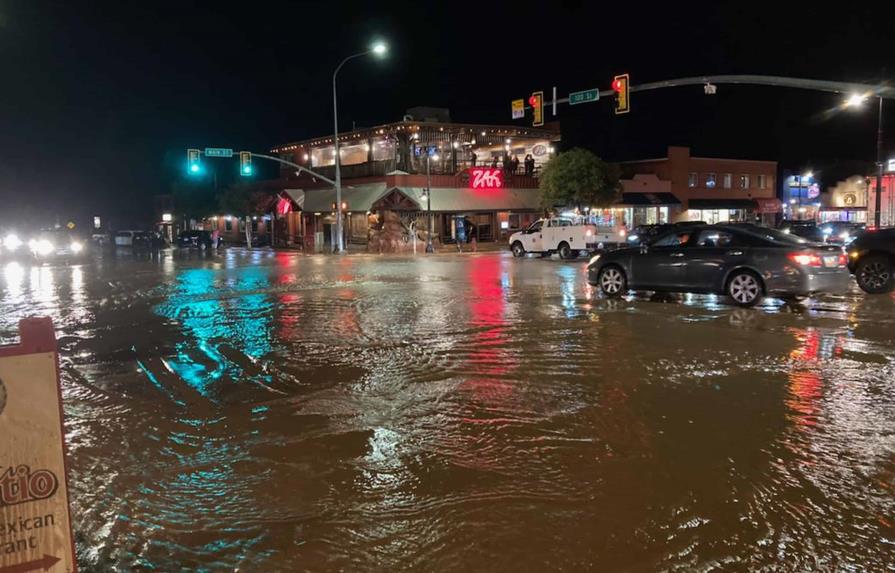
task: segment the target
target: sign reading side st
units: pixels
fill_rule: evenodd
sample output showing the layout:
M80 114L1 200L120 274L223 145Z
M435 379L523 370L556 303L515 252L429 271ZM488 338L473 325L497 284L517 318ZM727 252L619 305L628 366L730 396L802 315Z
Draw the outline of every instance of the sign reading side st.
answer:
M0 406L0 531L0 573L12 572L47 571L51 573L75 573L76 566L70 516L64 450L61 397L58 374L58 358L53 326L50 319L26 319L20 322L20 345L0 347L0 387L3 400Z
M572 105L597 101L599 100L599 89L592 89L576 92L569 93L569 104Z

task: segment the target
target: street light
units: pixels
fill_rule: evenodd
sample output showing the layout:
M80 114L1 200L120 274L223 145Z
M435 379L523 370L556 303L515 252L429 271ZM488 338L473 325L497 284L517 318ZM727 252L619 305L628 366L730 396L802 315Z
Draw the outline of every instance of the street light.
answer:
M334 134L335 187L336 189L336 201L337 205L341 205L341 185L340 160L337 95L337 76L342 67L350 60L372 54L379 56L383 56L387 51L387 45L382 42L376 42L368 50L351 55L343 59L334 71L332 80L333 92ZM335 248L335 252L342 252L344 248L343 241L342 216L341 210L337 210L336 217L337 242Z
M877 93L879 102L878 111L877 152L877 166L876 187L875 202L874 225L878 229L881 225L881 208L883 165L883 97ZM851 94L845 103L845 107L860 107L868 97L862 94Z
M426 160L426 174L427 182L426 193L428 226L426 253L434 253L434 247L432 242L433 228L433 222L431 212L431 194L430 160L434 161L438 161L439 157L437 153L429 154L427 149Z

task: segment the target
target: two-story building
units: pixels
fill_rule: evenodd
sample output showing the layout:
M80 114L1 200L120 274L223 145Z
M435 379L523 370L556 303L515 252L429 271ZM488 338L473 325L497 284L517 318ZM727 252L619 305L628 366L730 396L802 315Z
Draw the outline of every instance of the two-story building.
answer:
M401 121L354 130L339 134L340 169L342 181L342 208L345 218L344 233L347 244L364 244L386 210L397 214L404 225L424 229L431 211L436 238L443 243L457 241L464 233L481 241L495 241L531 223L540 214L537 175L553 154L559 138L558 125L542 129L516 126L451 123L447 110L431 108L414 108ZM305 245L309 249L326 250L334 243L336 203L335 187L320 179L284 166L277 184L282 190L278 210L278 235L289 243ZM305 167L329 179L334 179L335 157L333 137L329 135L285 144L271 150L281 158Z
M781 202L776 198L777 161L712 158L690 156L690 148L670 146L666 157L623 162L623 208L627 210L626 223L632 225L690 220L714 223L733 221L754 221L758 219L771 225L782 210Z

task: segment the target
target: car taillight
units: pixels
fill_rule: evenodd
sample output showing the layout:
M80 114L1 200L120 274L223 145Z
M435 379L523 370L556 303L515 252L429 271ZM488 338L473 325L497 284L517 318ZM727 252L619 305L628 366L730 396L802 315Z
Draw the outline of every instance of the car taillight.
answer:
M802 266L817 267L822 266L822 262L820 257L814 254L798 253L791 253L787 256L790 260Z
M839 256L838 261L839 266L846 266L848 261L848 257L845 253L841 253Z

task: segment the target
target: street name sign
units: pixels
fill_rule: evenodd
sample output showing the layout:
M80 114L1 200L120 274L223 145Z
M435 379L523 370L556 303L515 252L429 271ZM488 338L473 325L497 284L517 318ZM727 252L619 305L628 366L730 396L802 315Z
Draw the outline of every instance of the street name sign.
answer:
M228 158L233 156L233 150L228 148L205 148L204 155L208 157L223 157Z
M599 89L591 89L577 92L573 92L569 94L569 104L573 105L592 102L599 100Z
M70 517L60 388L58 374L58 355L52 322L49 318L25 319L20 322L20 345L0 347L0 476L0 573L25 573L33 571L48 571L52 573L76 573L76 563Z

